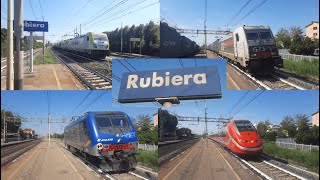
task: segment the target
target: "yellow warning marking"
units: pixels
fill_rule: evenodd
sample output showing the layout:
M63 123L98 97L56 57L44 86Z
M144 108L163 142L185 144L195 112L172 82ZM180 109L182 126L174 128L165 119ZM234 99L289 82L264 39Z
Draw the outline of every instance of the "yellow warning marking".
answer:
M195 144L192 150L193 151L191 151L186 155L188 156L185 156L172 170L162 179L167 179L176 169L189 155L193 152L195 148L198 144L199 142Z
M18 172L20 172L21 167L25 167L24 166L28 161L29 163L29 159L32 157L33 157L34 154L39 151L39 149L35 149L37 150L34 150L32 154L25 160L21 163L20 162L20 167L19 165L17 169L16 167L16 171L15 171L10 175L8 179L11 180L13 176L14 177L17 173Z
M240 90L240 88L236 83L227 72L227 76L231 81L231 83L235 86L237 90Z
M216 148L217 150L221 156L225 161L226 163L232 171L238 180L242 180L241 179L238 175L233 168L229 163L224 157L219 150L217 146Z
M59 79L55 70L54 66L52 65L53 72L56 80L57 84L59 90L63 90L62 89Z

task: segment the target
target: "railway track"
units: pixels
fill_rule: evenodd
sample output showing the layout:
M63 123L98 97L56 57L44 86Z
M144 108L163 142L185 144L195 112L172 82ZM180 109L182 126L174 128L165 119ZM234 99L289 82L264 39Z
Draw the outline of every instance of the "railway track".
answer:
M290 82L279 76L275 74L273 74L269 76L261 76L255 77L245 72L235 65L229 62L228 63L231 67L237 71L242 74L255 84L261 89L270 90L304 90L307 88L301 87L301 86L294 83Z
M111 90L112 88L112 79L104 74L100 72L95 70L91 67L88 67L80 63L61 53L54 50L53 51L54 56L58 59L70 69L73 73L75 75L89 88L87 89L96 90Z
M32 141L22 142L20 143L3 146L1 148L1 167L5 166L6 165L15 159L29 150L41 142L40 140L36 140Z
M136 54L130 53L132 54L128 53L114 52L110 53L111 56L126 58L156 58L158 57L144 55Z
M200 140L198 139L191 139L193 140L175 142L175 143L166 144L158 145L158 163L160 166L171 159L175 157L179 154L181 153L192 146L194 144Z
M278 180L282 179L289 180L294 180L298 179L302 180L319 179L319 176L316 176L307 171L298 169L282 162L274 160L267 156L263 154L258 157L253 157L245 159L240 157L229 150L224 148L225 147L218 142L212 139L211 140L219 145L224 150L231 155L234 159L238 161L238 163L242 164L247 167L261 178L269 180Z
M142 168L139 168L139 170L135 169L136 170L131 170L127 172L104 172L100 169L99 165L94 162L92 162L88 160L78 153L72 152L63 146L61 143L57 142L60 147L65 149L69 152L73 154L75 156L87 166L89 166L93 171L101 176L105 179L116 180L156 180L157 178L157 174L149 171ZM150 176L150 173L152 173L156 176ZM143 174L147 174L148 175L143 175Z

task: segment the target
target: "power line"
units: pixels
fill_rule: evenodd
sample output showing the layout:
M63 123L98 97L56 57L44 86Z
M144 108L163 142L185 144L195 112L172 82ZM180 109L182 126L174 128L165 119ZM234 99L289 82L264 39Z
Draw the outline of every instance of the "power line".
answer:
M238 21L235 25L237 25L243 20L247 17L252 13L266 2L269 0L265 0L263 1L252 9L252 10L247 13L243 18Z
M231 116L232 111L236 108L245 97L246 96L247 96L250 91L247 91L234 105L231 109L228 114L230 114Z
M239 109L232 117L236 116L237 114L245 108L256 99L263 93L266 91L264 90L262 91L251 99L248 103L243 106L243 108Z
M77 109L78 109L90 95L93 91L91 91L88 93L87 94L82 100L72 111L69 115L70 117L76 110Z
M41 5L41 0L39 0L40 9L41 9L42 18L44 18L43 14L42 3Z
M227 27L228 27L230 23L236 19L236 18L242 11L252 0L248 0L245 5L241 7L241 8L231 19L226 26Z
M83 110L80 112L83 112L88 108L95 102L99 99L105 94L109 91L105 91L94 100Z
M33 8L31 0L29 0L29 3L33 13L35 19L37 19Z

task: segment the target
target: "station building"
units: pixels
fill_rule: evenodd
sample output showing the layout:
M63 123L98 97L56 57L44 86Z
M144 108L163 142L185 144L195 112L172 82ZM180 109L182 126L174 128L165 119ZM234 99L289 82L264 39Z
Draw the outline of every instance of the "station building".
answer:
M306 36L314 40L315 39L319 39L319 22L315 21L313 21L308 25L306 27Z

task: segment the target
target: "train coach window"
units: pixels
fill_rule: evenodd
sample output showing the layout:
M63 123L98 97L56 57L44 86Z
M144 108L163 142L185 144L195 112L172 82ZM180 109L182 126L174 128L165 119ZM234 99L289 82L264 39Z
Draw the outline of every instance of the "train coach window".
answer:
M236 34L236 39L237 43L239 40L239 36L240 35Z
M259 36L257 32L247 32L246 35L248 40L258 40L259 38Z
M263 39L273 39L273 37L271 33L272 32L260 32L260 38Z
M253 125L249 122L245 121L238 121L240 122L235 122L235 124L239 132L248 131L255 131L255 129Z

